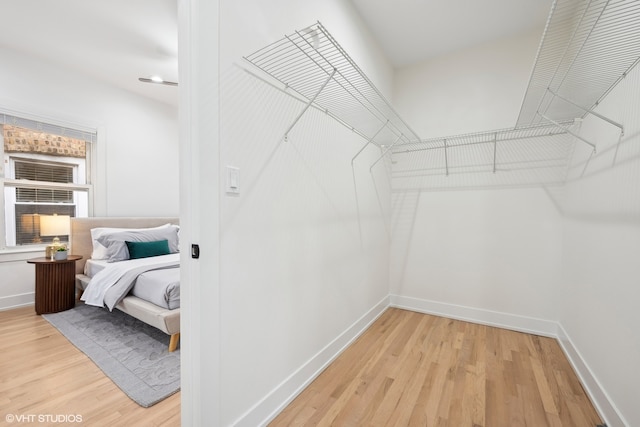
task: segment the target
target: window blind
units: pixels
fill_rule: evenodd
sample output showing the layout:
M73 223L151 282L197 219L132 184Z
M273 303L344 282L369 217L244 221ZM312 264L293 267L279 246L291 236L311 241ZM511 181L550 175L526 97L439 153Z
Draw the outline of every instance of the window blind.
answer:
M73 183L73 167L68 165L59 165L40 162L34 162L21 160L15 162L15 179L25 179L29 180L53 182L64 183Z

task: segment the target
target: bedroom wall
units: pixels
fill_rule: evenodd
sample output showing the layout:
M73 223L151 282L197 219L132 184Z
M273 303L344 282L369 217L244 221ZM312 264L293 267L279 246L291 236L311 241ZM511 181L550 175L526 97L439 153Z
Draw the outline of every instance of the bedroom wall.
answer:
M148 99L94 80L73 70L63 69L53 64L0 47L0 59L3 65L0 71L0 106L14 110L102 129L104 133L104 147L98 147L98 175L95 214L109 216L141 216L148 215L171 216L177 215L179 209L178 196L178 123L177 108ZM140 198L141 193L145 195L144 203Z
M220 80L202 79L203 89L219 84L220 102L205 102L201 114L213 113L213 104L219 105L220 255L219 317L220 327L220 425L260 425L357 333L382 310L388 291L389 237L385 230L389 219L389 187L384 164L369 174L369 166L380 153L376 148L367 149L351 169L351 159L366 142L330 118L313 110L308 111L290 134L289 142L283 142L284 132L304 106L245 72L242 57L289 33L320 21L385 93L390 94L392 70L377 49L348 1L300 2L288 0L267 3L256 0L220 1ZM240 168L240 195L225 195L226 165ZM216 332L203 331L200 341L214 346ZM200 199L202 215L216 204ZM203 37L213 37L209 29L201 29Z
M450 191L424 186L422 191L407 188L401 179L394 179L390 288L396 304L499 324L510 322L524 328L551 333L549 321L557 319L556 290L560 281L562 240L561 217L552 199L541 188L514 188L508 186L508 171L488 178L486 173L474 179L474 174L447 177ZM398 71L395 80L394 103L421 137L445 136L513 127L527 86L541 35L541 31L453 53Z
M141 216L150 215L177 216L179 211L178 176L178 128L177 109L104 84L70 70L0 47L0 107L16 113L23 112L41 117L98 128L101 137L97 150L97 180L95 184L95 215L116 216ZM0 276L6 278L0 286L0 309L33 303L34 267L23 261L41 255L40 249L35 253L29 250L11 254L0 253Z
M640 102L640 68L636 67L599 105L597 112L624 125L624 135L621 139L619 129L593 116L586 117L581 129L581 136L597 145L597 152L585 166L592 150L585 144L577 144L568 184L558 200L563 210L563 286L560 293L560 321L566 335L567 346L585 361L583 373L588 387L598 392L600 387L613 405L600 408L608 415L608 425L640 425L640 409L637 404L637 386L640 382L640 373L636 367L640 354L640 336L637 331L640 319L637 303L640 299L640 263L637 258L640 253Z

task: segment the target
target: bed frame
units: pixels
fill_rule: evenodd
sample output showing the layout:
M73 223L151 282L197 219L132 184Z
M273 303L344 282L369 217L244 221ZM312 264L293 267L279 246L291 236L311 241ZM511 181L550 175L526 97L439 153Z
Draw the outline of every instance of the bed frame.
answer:
M154 217L150 218L136 217L93 217L89 218L71 218L70 249L73 255L82 255L82 259L76 262L76 286L79 298L89 281L89 277L84 274L84 267L86 260L90 259L93 248L91 238L90 229L98 227L131 228L143 228L154 227L169 223L179 224L178 218L172 217ZM134 296L127 296L118 304L116 308L170 335L169 349L170 353L177 348L180 334L180 309L168 310Z

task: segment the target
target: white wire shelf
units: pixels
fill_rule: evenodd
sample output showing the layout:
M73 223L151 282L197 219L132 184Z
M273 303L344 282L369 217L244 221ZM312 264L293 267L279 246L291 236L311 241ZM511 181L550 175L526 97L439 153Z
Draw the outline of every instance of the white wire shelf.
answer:
M555 125L538 125L527 127L506 129L427 139L420 142L393 147L392 152L392 186L395 191L420 190L461 187L557 184L564 181L568 170L570 155L577 141L571 134L577 125L572 122L563 122L563 129Z
M409 143L394 147L390 150L395 161L401 155L413 155L413 153L425 152L437 150L442 153L435 155L440 157L442 161L440 166L448 174L450 168L458 168L465 166L476 169L482 166L485 171L495 172L501 167L501 161L511 162L516 160L523 161L512 157L504 157L503 151L516 144L528 146L527 155L533 158L543 159L547 156L553 158L558 157L556 152L551 153L542 146L552 143L556 137L569 135L569 131L552 124L544 124L527 127L513 128L426 139L419 142ZM486 154L480 156L466 156L455 153L461 153L460 149L473 146L484 146L477 148ZM568 129L573 126L573 122L566 122L561 124ZM464 165L459 162L464 159Z
M282 84L284 89L294 92L307 101L307 105L321 109L359 134L368 141L380 146L421 140L416 134L404 121L380 92L323 26L318 23L295 32L245 57L246 60ZM285 135L295 126L299 116L287 131Z
M367 144L353 157L352 162L371 142L381 147L381 156L371 165L371 169L385 157L391 155L393 180L401 186L407 184L413 188L444 188L458 185L472 186L478 174L495 177L508 171L512 176L504 181L514 185L564 182L575 143L579 141L597 149L595 144L579 135L576 119L591 114L619 127L623 135L623 126L593 111L598 104L629 72L640 60L640 0L554 0L517 122L514 128L422 140L398 114L391 105L337 42L320 23L298 30L244 58L267 75L269 82L307 104L284 134L285 139L309 107L320 109L367 140ZM501 180L482 177L480 185L490 185ZM460 179L464 173L473 177Z
M564 121L586 116L640 60L640 1L616 0L555 0L548 21L516 126L526 126L551 120Z

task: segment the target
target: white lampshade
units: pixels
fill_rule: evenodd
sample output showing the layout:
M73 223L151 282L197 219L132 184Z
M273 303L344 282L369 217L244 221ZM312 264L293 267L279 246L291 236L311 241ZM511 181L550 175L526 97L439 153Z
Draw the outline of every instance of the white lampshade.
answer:
M66 215L40 215L40 236L59 236L68 235L70 232L70 216Z

